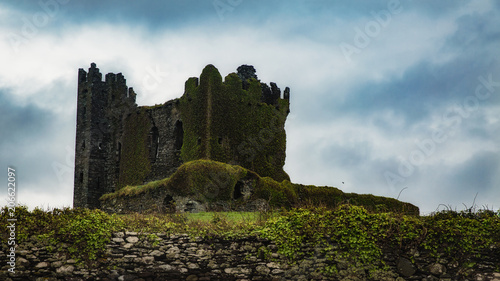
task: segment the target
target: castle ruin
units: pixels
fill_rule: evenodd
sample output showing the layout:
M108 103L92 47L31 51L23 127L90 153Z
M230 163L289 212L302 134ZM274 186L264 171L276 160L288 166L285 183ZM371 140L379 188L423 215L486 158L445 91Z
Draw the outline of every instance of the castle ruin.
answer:
M206 65L199 78L190 78L186 81L183 96L155 106L137 106L134 88L126 86L126 80L122 74L107 73L104 80L94 62L88 70L78 69L78 89L74 187L74 207L99 208L101 196L118 190L126 185L138 185L165 178L173 174L180 165L193 160L208 159L241 166L255 172L263 177L269 177L277 181L290 180L283 169L286 149L286 137L284 126L289 110L289 88L285 89L283 95L275 83L266 84L259 81L253 66L243 65L223 79L214 65Z

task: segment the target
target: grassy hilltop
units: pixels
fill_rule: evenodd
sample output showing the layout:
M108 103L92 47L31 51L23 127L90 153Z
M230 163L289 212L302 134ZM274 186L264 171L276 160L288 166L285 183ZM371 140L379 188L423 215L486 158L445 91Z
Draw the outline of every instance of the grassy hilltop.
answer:
M104 195L100 200L104 202L115 199L133 200L133 198L139 198L145 194L157 192L162 189L169 194L189 197L200 202L212 202L223 201L228 203L234 209L248 201L259 199L266 200L271 208L285 208L311 206L333 208L341 204L349 204L363 207L370 211L388 211L414 215L419 215L419 210L417 206L390 198L366 194L345 193L338 189L333 187L296 184L286 180L279 182L269 177L262 177L252 171L237 165L232 165L210 160L195 160L184 164L171 176L165 179L138 186L127 186L114 193ZM241 192L240 188L243 184L253 189L249 198L244 199L240 195L235 193Z

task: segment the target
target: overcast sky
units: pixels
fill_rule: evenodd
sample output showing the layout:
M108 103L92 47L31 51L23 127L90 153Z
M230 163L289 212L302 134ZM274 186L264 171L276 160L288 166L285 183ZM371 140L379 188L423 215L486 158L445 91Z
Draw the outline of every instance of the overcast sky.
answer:
M7 202L7 166L17 169L18 203L45 208L72 206L77 84L78 68L88 69L94 61L103 74L122 72L129 87L134 87L139 105L159 104L182 95L185 81L190 77L198 77L206 64L215 64L223 77L242 64L253 64L260 80L267 83L275 81L282 90L287 86L291 88L291 112L287 121L287 155L285 169L295 183L336 186L346 192L366 193L397 198L418 205L424 214L449 206L460 210L471 206L476 195L476 207L500 208L500 1L295 1L220 0L144 1L81 1L71 0L11 1L1 0L0 5L0 165L4 170L0 177L5 186L0 196L3 206Z

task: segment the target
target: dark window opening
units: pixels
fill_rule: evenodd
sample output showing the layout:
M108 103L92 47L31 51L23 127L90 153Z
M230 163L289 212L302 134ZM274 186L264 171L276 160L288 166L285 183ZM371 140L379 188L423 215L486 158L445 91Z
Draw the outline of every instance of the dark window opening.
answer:
M242 181L238 181L235 186L234 189L233 195L233 199L237 200L237 199L241 198L243 194L242 193L242 189L244 185Z
M79 179L80 183L83 183L84 177L83 172L80 172Z
M183 125L182 121L178 120L177 120L174 127L174 138L175 140L174 145L174 149L179 150L181 150L183 143L183 137L184 133L183 129Z
M101 150L102 148L102 144L100 141L98 144L98 149Z
M196 207L196 203L193 201L188 201L185 206L186 208L183 210L186 212L191 212L195 211Z
M158 155L159 137L158 129L157 127L153 127L150 131L148 136L149 154L150 161L153 163L156 161Z
M218 144L222 144L223 139L221 138L223 137L219 137L218 140Z
M121 153L122 147L121 142L118 142L117 151L117 161L119 164L121 157Z
M201 138L198 138L197 143L199 145L201 145Z
M175 205L175 201L172 196L168 195L164 198L163 202L163 206L165 210L165 212L170 213L172 213L176 211Z
M85 149L86 144L84 140L81 147L82 152L84 149L85 151Z

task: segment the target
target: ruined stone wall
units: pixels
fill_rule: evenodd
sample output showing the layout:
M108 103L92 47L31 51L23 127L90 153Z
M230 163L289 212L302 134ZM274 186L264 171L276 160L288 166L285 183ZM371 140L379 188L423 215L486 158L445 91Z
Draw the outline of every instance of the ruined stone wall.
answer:
M88 207L92 208L99 207L99 198L104 194L114 191L117 181L119 156L121 147L120 142L123 126L123 118L137 107L135 103L135 94L132 88L127 88L125 79L122 74L107 74L105 81L102 81L102 75L93 63L88 73L80 68L78 78L77 127L76 133L75 156L74 201L75 207Z
M61 245L59 251L52 251L43 243L35 239L21 244L17 251L15 274L11 274L5 269L0 272L0 279L8 281L17 280L75 280L128 280L132 281L177 280L207 281L212 280L377 280L391 281L416 280L435 281L439 280L483 280L500 281L500 272L498 272L498 249L488 249L470 262L473 266L466 269L451 261L433 258L427 252L415 248L406 253L400 253L395 249L384 249L383 261L387 266L384 271L370 272L365 268L353 266L341 260L328 260L321 254L322 250L304 244L300 250L308 255L292 265L279 254L276 245L271 241L252 236L230 239L212 238L208 239L194 238L181 234L173 234L167 235L160 233L153 235L141 234L134 232L113 233L112 241L106 246L106 254L91 265L79 264L64 251L68 245ZM338 270L333 276L323 271L327 267L335 264ZM5 249L1 249L0 255L6 257Z
M177 100L167 102L163 105L152 108L150 114L152 126L148 139L148 146L150 150L151 172L146 179L146 181L150 181L162 179L171 174L182 164L181 155L181 148L183 144L183 124L178 107L176 105Z
M77 125L75 153L74 207L100 208L100 196L115 191L127 185L138 185L168 177L183 163L199 159L210 159L232 164L237 164L278 181L290 179L283 169L285 159L286 139L284 125L289 109L289 90L287 87L282 99L280 90L274 82L269 86L257 80L253 67L243 66L239 68L240 73L229 74L223 82L217 69L209 64L198 78L188 78L183 96L160 105L138 107L135 102L136 95L133 89L127 87L125 79L122 74L107 73L103 82L102 75L93 62L88 72L79 68L78 84Z
M286 136L284 125L290 108L289 99L289 88L284 92L288 93L281 98L281 90L272 82L272 88L254 78L255 74L243 83L241 78L247 78L232 72L223 79L217 69L212 65L207 65L198 79L192 78L186 82L185 93L180 100L181 115L184 122L185 137L182 149L182 157L184 162L203 158L241 166L251 170L264 177L270 177L278 181L289 180L289 176L283 170L286 153Z

